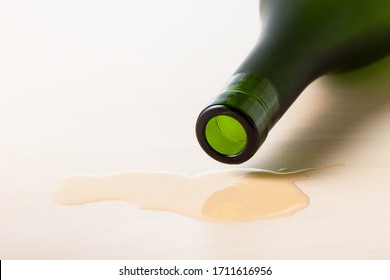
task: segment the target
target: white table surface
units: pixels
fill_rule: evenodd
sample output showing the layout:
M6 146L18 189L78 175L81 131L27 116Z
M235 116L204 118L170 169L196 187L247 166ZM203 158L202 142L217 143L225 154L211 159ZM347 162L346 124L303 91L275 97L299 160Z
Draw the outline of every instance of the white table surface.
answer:
M206 1L153 0L145 1L99 1L81 0L64 2L15 0L0 3L0 226L0 259L389 259L390 253L390 59L352 75L322 79L309 87L274 128L263 146L251 160L240 166L228 166L214 161L203 152L197 143L194 132L195 118L211 97L215 95L252 47L260 30L257 1L222 0ZM309 178L295 183L310 199L310 206L289 217L228 223L203 220L164 211L145 211L125 201L106 201L74 206L63 206L52 200L52 193L62 178L74 174L105 175L123 171L172 172L193 176L212 171L247 168L274 170L286 168L292 171L336 164L344 166L313 173Z

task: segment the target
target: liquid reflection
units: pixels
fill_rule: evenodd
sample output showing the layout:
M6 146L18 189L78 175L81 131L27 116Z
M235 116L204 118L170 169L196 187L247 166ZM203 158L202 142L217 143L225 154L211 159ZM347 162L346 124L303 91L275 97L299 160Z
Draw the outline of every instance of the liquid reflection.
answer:
M214 193L207 199L202 208L202 213L204 216L214 220L238 221L276 217L283 217L291 215L309 205L309 199L293 182L296 180L305 178L308 174L304 171L299 172L286 174L279 173L251 172L246 174L230 186Z

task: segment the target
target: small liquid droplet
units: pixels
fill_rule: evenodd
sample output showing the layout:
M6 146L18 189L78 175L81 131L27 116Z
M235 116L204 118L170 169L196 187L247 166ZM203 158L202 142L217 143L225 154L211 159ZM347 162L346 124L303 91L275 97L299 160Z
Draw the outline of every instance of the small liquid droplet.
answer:
M287 168L282 168L277 171L281 173L288 172L289 172L289 169Z
M322 168L309 169L293 172L276 172L248 169L211 172L194 177L188 177L181 174L153 172L123 172L104 176L74 175L64 178L55 189L53 193L53 200L62 205L77 205L91 203L99 201L118 200L128 201L141 209L160 211L168 211L193 218L206 220L236 222L267 218L273 218L289 216L303 209L309 205L309 198L293 182L307 178L309 174Z

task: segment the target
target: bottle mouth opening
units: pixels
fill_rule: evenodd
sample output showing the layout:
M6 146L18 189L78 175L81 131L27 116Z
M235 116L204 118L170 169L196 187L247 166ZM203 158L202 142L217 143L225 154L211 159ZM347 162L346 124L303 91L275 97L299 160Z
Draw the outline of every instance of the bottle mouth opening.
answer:
M212 118L207 122L205 129L205 136L208 143L215 151L223 155L228 156L233 156L238 154L244 150L247 144L247 135L245 130L241 123L234 118L230 116L224 115L220 115Z
M198 140L201 146L206 153L213 158L221 162L231 164L237 164L245 162L255 154L260 145L257 129L251 120L244 114L225 105L213 105L202 111L198 118L196 126L196 132Z

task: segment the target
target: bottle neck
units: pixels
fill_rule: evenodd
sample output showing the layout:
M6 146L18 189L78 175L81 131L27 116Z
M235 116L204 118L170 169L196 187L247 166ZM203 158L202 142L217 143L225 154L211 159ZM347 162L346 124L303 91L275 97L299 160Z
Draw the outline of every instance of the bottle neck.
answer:
M297 58L291 55L291 51L287 51L281 47L274 46L271 41L262 38L221 91L199 115L196 130L198 139L203 149L213 158L226 163L241 163L253 156L265 140L270 130L303 90L316 76L309 66L308 58Z
M316 63L316 58L315 54L308 51L302 52L302 48L299 43L295 42L288 46L280 44L272 38L262 37L252 51L236 71L235 74L242 73L249 73L265 79L272 83L277 92L280 105L278 115L279 119L291 105L299 95L310 83L323 74L323 71L320 63Z

